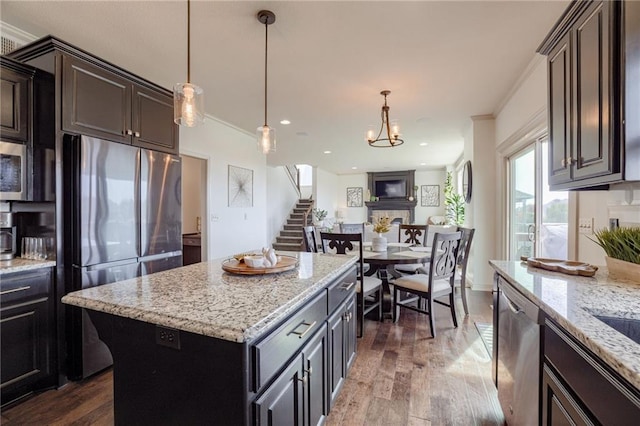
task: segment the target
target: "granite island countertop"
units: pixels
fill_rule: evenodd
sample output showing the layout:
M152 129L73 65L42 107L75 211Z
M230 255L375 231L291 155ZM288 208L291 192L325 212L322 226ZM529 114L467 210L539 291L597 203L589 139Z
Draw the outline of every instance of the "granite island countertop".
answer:
M627 282L610 279L606 268L600 268L594 277L584 277L562 274L528 266L525 262L492 260L488 262L511 284L540 307L548 315L633 385L640 390L640 345L597 319L594 315L599 315L640 320L640 282Z
M14 259L0 261L0 275L12 273L38 269L57 266L55 260L34 260L19 258L12 258Z
M73 292L61 298L63 303L189 332L236 342L245 342L255 339L280 321L353 265L358 258L350 256L300 252L286 254L298 257L299 265L293 270L279 273L262 275L234 275L221 270L221 260L214 260L190 265L141 277Z

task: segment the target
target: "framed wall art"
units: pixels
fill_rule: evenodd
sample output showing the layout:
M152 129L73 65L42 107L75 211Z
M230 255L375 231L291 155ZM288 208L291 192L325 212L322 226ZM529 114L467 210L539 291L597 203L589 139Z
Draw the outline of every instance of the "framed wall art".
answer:
M428 207L440 207L440 185L421 185L421 206Z
M253 170L243 168L230 165L228 167L228 207L253 207Z
M347 207L363 207L363 187L347 187Z

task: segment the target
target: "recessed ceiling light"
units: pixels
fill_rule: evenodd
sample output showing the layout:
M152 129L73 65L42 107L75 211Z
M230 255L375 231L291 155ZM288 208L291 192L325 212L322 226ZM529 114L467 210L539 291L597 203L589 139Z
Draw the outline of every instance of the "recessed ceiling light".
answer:
M284 119L280 121L280 124L284 125L288 125L292 122L288 121L290 120Z
M325 154L329 154L333 153L329 150L322 152Z
M355 166L353 166L352 169L355 170L358 168Z
M424 163L420 163L421 166L425 166L427 164L423 162Z
M427 142L423 142L418 145L422 146L426 146L429 144Z

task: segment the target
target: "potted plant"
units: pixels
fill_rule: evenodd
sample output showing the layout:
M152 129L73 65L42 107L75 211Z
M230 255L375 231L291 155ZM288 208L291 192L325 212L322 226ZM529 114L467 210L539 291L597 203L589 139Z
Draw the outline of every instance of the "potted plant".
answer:
M633 228L621 227L610 230L605 228L595 232L594 235L596 239L591 239L603 248L606 254L605 259L610 277L617 279L640 281L640 227Z
M314 218L314 226L321 227L323 226L323 222L324 220L327 216L328 212L325 210L314 208L312 211Z
M452 183L452 173L448 171L444 186L445 206L445 216L449 225L461 225L464 223L465 211L465 201L462 195L455 192Z

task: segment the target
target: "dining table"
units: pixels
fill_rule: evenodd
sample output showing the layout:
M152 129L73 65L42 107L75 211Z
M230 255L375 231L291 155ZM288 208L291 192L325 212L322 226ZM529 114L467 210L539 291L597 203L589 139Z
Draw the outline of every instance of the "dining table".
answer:
M416 246L410 243L388 243L386 251L373 251L371 243L364 242L363 247L363 262L369 265L369 269L363 274L367 276L372 276L377 273L382 282L383 290L383 298L382 303L383 319L392 318L392 298L389 281L390 277L397 277L401 275L395 269L395 265L402 264L425 264L430 262L431 254L431 247Z

